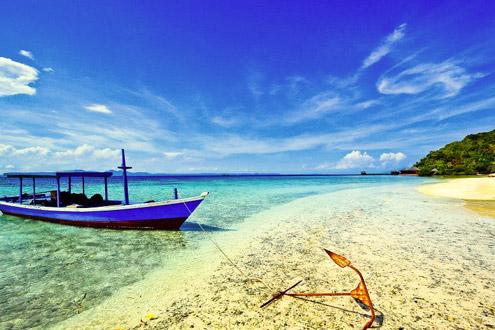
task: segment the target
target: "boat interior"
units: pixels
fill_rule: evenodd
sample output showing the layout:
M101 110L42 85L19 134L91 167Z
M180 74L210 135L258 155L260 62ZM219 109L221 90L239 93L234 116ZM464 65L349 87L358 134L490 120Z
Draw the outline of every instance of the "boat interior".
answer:
M122 148L122 165L118 168L123 171L124 193L125 201L108 199L108 179L113 173L109 171L103 172L74 170L76 171L42 172L13 172L4 174L5 177L19 180L19 195L11 197L1 197L0 201L10 203L15 203L23 205L38 205L48 207L90 208L117 205L129 205L127 174L126 170L133 167L126 166L124 150ZM85 192L85 178L99 178L103 179L104 189L104 196L97 193L88 198ZM36 191L36 179L51 179L55 180L57 186L57 190L53 190L41 192ZM82 193L72 193L72 178L81 178ZM32 181L32 193L23 193L23 183L26 181ZM67 184L67 191L61 191L61 182L62 178ZM175 188L175 199L178 199L178 192ZM150 203L155 201L151 200L144 203Z
M65 171L59 172L4 173L7 178L14 178L19 180L20 193L16 196L0 198L0 201L28 205L38 205L48 207L90 208L122 204L123 201L109 200L108 195L108 178L113 174L109 172L80 171ZM85 178L102 178L104 183L104 196L97 193L88 198L85 192ZM57 186L57 190L53 190L40 192L36 191L36 179L55 179ZM82 193L72 193L72 177L77 177L81 178L82 188ZM23 180L32 181L32 193L23 193ZM61 189L61 179L66 179L68 190L63 192Z
M120 200L105 200L101 194L95 194L88 198L84 193L73 193L65 191L60 191L60 202L59 207L87 208L117 205L123 204ZM57 207L57 190L47 192L37 193L34 199L32 194L24 193L22 197L22 204L27 205L38 205L48 207ZM0 198L1 201L12 203L19 203L19 196L13 196L11 197L4 197Z

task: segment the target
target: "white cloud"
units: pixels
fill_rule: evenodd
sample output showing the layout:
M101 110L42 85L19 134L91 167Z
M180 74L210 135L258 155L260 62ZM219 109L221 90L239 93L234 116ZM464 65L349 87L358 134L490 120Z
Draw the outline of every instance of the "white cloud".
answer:
M108 148L97 148L88 144L84 144L73 148L59 149L53 149L43 146L35 146L19 147L9 144L0 144L0 163L7 164L5 163L14 164L4 168L14 167L20 170L28 171L39 170L49 170L58 169L61 167L70 168L91 168L114 167L119 159L120 154L120 150Z
M55 157L60 158L70 158L72 159L92 157L95 158L117 158L120 154L120 150L107 148L99 149L91 145L87 144L83 144L73 149L68 149L60 151L54 153Z
M42 70L45 72L54 72L55 70L53 68L49 67L44 67Z
M431 90L440 91L440 97L445 98L457 95L461 89L472 81L483 76L483 74L479 73L470 74L463 68L449 61L447 61L437 64L427 63L414 66L405 70L394 76L389 76L385 75L380 78L377 83L377 88L380 93L385 94L416 94Z
M46 156L50 151L48 148L39 146L34 146L22 148L17 148L11 145L1 144L0 145L0 156L5 156L9 157L16 156Z
M344 144L353 142L357 139L366 137L378 132L394 128L399 124L394 124L391 126L378 124L374 125L354 126L352 130L342 130L330 133L314 134L316 133L290 136L281 138L264 138L248 137L244 135L227 134L217 135L208 135L198 134L190 137L192 138L191 143L201 149L200 155L208 154L210 156L226 156L240 154L267 154L306 150L322 147L335 149Z
M181 152L163 152L163 154L166 158L171 159L173 159L183 155L185 153Z
M121 157L121 150L117 149L105 148L101 149L95 149L93 152L94 157L99 158L104 158L111 159L118 158L120 155Z
M84 108L91 112L94 112L106 114L112 114L112 112L106 105L98 104L91 104L84 107Z
M331 93L321 93L305 101L302 105L298 111L293 113L286 118L289 123L295 123L313 119L319 118L325 115L330 112L341 108L341 98Z
M404 153L400 152L395 153L391 152L389 153L382 153L380 156L379 160L382 164L383 165L392 164L396 164L405 159L406 157L406 155Z
M378 100L366 100L368 101L363 101L356 104L354 105L359 109L366 109L374 106L380 103Z
M390 53L395 43L402 39L404 37L407 24L403 23L396 28L382 43L382 44L372 51L372 52L363 62L361 69L366 68L378 62L378 61L389 53Z
M478 101L469 103L457 106L451 106L443 108L437 109L429 114L434 115L438 114L438 119L442 120L453 117L461 115L468 113L484 110L491 108L495 108L495 97L489 97Z
M94 150L94 147L91 146L87 144L86 144L79 146L74 149L68 149L63 151L59 151L55 152L55 156L58 157L78 157L86 155Z
M162 96L155 94L148 89L144 89L137 92L130 92L136 95L143 98L147 103L160 110L160 111L164 111L173 115L181 119L183 115L179 112L175 105L168 100Z
M14 149L12 146L4 144L0 144L0 156L1 156L12 153Z
M223 127L228 128L236 125L237 124L237 120L233 118L227 118L219 116L214 116L211 121L215 124Z
M315 101L314 106L311 110L314 114L325 113L331 110L338 104L339 104L339 98L337 97L332 97L334 98L322 99Z
M355 169L376 168L375 158L370 155L366 152L364 152L357 150L353 150L344 156L341 160L336 163L327 162L321 164L315 168L319 170L326 169L338 169L342 170L347 169ZM395 153L391 152L389 153L382 153L379 159L381 166L385 166L389 164L397 164L406 158L405 154L401 152Z
M19 53L20 55L28 58L32 60L34 60L34 56L31 51L25 50L20 50Z
M39 155L46 156L49 152L50 151L48 148L39 146L32 146L34 147L30 147L18 149L15 150L14 155L20 156L29 155Z
M0 96L8 96L20 94L34 95L37 90L29 85L38 79L38 71L34 68L29 66L12 60L8 58L0 57Z
M374 158L366 152L362 152L358 150L355 150L345 155L335 166L335 169L341 169L362 168L373 167Z

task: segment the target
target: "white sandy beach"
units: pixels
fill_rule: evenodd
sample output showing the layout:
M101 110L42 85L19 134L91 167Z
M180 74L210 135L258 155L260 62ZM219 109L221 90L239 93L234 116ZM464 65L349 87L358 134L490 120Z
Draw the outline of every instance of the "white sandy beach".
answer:
M495 178L491 177L482 177L480 178L467 178L451 179L444 182L433 184L422 185L418 187L418 190L423 193L433 196L453 198L467 200L495 200Z
M482 215L490 217L495 219L495 177L474 177L472 178L468 178L450 179L439 183L422 185L418 187L418 190L423 193L438 198L449 198L463 200L465 207Z
M273 292L289 286L299 279L303 280L297 291L344 291L353 289L359 280L353 272L333 264L321 248L325 247L345 256L362 271L379 315L376 325L382 324L382 329L482 328L495 327L494 283L495 279L495 245L495 222L462 207L462 202L431 198L420 194L409 186L392 185L379 188L355 189L303 198L258 214L246 221L245 226L254 226L257 230L222 233L214 237L250 278L262 278L272 289L265 288L264 284L244 278L211 246L197 254L198 264L185 266L182 273L173 277L165 270L159 270L144 280L121 290L101 304L57 325L58 329L113 329L146 328L150 329L283 328L301 329L320 328L345 329L362 327L367 319L365 311L349 298L315 298L308 301L286 297L264 309L258 308Z

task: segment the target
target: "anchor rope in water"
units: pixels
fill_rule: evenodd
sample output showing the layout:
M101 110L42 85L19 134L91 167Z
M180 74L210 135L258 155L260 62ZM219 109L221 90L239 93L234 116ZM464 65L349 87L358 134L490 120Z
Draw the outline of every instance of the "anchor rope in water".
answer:
M273 290L272 287L265 282L260 278L253 278L248 276L223 250L219 245L213 238L211 233L209 232L198 222L199 223L197 223L202 231L207 234L208 239L210 240L217 249L234 268L241 274L246 278L249 280L257 281L261 283L268 289ZM186 202L183 202L184 205L189 213L189 215L192 215L192 213L188 206L187 206Z

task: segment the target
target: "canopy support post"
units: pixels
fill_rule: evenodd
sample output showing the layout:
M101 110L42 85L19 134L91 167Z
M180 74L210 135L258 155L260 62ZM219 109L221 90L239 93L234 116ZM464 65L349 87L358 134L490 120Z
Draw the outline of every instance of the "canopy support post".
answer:
M83 175L82 180L82 193L84 196L85 192L85 178Z
M23 196L22 197L23 193L23 178L21 177L19 177L20 181L19 199L19 204L22 204Z
M33 184L33 205L35 205L36 199L36 182L34 177L32 178Z
M57 176L57 206L59 209L60 205L60 177ZM69 192L70 190L70 183L69 185ZM70 181L70 176L69 178L69 183Z
M125 156L125 152L123 148L122 151L122 165L119 167L118 168L123 170L124 189L125 205L129 205L128 183L127 173L127 169L131 169L133 167L130 167L126 166Z
M70 195L71 193L71 178L69 175L68 180L68 191Z
M105 187L104 193L105 197L105 201L108 201L108 181L107 177L104 177L104 189Z

